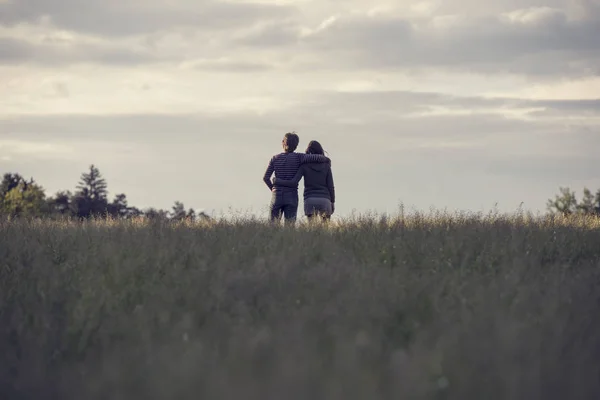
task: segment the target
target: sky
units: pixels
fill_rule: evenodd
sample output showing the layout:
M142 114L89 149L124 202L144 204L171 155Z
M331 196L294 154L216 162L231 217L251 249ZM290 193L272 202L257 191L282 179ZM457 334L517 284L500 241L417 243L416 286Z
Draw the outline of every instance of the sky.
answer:
M36 179L50 194L63 189L74 189L81 173L94 163L107 180L111 195L125 191L132 206L170 208L176 199L193 208L215 213L232 211L265 216L271 193L261 180L270 158L280 151L283 134L295 130L300 136L299 152L312 140L319 140L331 158L337 194L336 213L396 212L401 202L408 209L437 209L487 211L545 210L545 203L564 185L578 191L600 187L600 0L454 0L450 1L320 0L207 1L185 0L0 0L0 173L17 172Z

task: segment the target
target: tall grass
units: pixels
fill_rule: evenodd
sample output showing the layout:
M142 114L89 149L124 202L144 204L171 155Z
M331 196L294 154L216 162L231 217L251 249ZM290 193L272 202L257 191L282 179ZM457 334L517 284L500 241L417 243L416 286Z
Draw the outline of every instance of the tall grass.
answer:
M600 395L600 221L592 218L537 218L527 215L479 215L434 213L395 217L361 216L324 226L300 224L295 228L275 227L252 219L206 223L98 222L0 221L0 399L484 399L597 399Z

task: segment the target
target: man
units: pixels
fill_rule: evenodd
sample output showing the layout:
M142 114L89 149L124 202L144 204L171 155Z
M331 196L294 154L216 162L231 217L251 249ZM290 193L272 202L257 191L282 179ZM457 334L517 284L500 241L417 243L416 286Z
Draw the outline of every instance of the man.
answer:
M283 213L286 224L291 224L295 223L297 217L298 199L298 183L294 186L286 186L274 185L270 179L275 172L275 177L284 180L292 180L295 176L300 166L305 163L331 163L330 159L324 155L296 153L299 142L299 136L294 132L284 134L282 142L283 152L272 157L265 173L263 180L272 193L272 198L270 206L270 217L271 221L279 221Z

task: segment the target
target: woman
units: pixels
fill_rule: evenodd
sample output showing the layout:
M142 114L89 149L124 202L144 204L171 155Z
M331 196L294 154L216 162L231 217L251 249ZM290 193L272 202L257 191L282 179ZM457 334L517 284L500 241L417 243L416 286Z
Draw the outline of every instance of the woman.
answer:
M324 221L329 220L335 209L335 193L333 177L330 163L304 163L300 168L295 176L292 180L275 179L274 184L283 186L296 187L303 176L304 178L304 207L305 215L311 220L318 215L322 217ZM324 150L320 143L316 141L311 141L306 150L306 154L315 154L324 155Z

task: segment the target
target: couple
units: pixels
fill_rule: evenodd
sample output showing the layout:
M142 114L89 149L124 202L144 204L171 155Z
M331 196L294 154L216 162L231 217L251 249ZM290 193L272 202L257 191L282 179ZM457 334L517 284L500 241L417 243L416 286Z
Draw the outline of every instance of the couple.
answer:
M324 155L324 150L318 141L310 141L305 154L295 152L299 143L299 136L293 132L285 134L282 143L284 152L276 155L270 160L263 179L265 183L272 192L272 198L270 206L270 221L279 221L283 213L286 224L296 222L298 203L298 184L301 178L304 177L304 211L309 220L319 217L325 221L329 220L335 209L335 192L330 159ZM271 183L271 176L275 172L275 177Z

